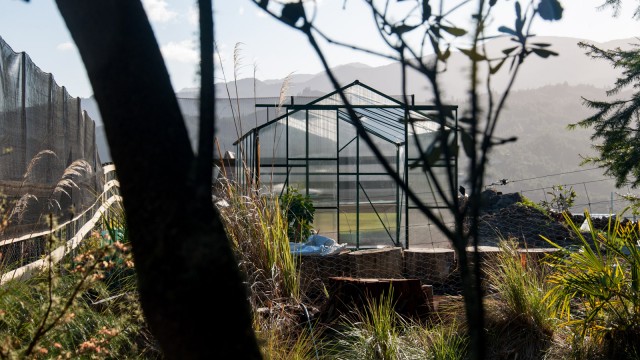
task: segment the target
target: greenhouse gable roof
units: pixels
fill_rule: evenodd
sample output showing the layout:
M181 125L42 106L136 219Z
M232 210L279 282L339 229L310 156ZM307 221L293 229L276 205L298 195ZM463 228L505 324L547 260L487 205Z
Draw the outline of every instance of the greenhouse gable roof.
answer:
M385 140L400 145L405 142L406 135L427 133L436 131L440 126L437 120L437 107L433 105L409 105L395 98L380 92L356 80L340 89L323 96L306 104L285 104L281 106L287 109L285 114L268 121L264 124L255 128L242 136L235 144L253 132L257 131L302 110L337 110L339 119L349 123L356 123L349 112L349 106L367 132ZM451 119L458 106L445 106L445 110L451 113ZM343 92L349 103L348 107L342 100L340 92ZM256 107L276 107L276 105L268 104L256 104ZM409 119L410 126L407 126L407 134L405 134L405 119ZM454 127L452 122L447 122L446 127Z

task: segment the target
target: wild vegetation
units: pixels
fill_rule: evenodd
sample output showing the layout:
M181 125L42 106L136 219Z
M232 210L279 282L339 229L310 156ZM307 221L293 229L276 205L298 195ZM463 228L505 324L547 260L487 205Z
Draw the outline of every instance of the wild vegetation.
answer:
M127 229L122 209L116 204L89 238L60 264L49 264L49 268L25 281L12 280L0 288L0 357L5 359L54 358L92 358L149 359L160 358L160 353L146 325L138 300L136 279ZM46 239L48 252L59 246L59 240L53 235Z
M150 325L166 353L175 359L186 351L186 356L202 356L212 341L224 354L255 358L257 346L250 322L241 275L233 261L232 248L219 217L212 207L209 194L213 129L213 64L210 56L202 56L200 150L197 155L191 151L178 106L152 30L139 2L123 2L118 5L57 0L59 7L86 66L106 123L109 138L121 140L112 149L113 158L120 171L137 267L141 302ZM511 84L526 56L548 57L558 55L545 44L529 42L532 20L537 17L551 21L562 18L562 8L558 0L527 1L525 7L516 1L513 26L501 26L498 31L512 39L515 46L504 50L502 55L492 59L483 49L482 40L495 34L486 33L492 9L498 1L478 1L469 29L458 28L447 18L457 7L446 13L425 1L417 2L413 15L395 21L385 7L379 8L370 2L376 28L394 54L392 58L402 64L402 80L406 83L407 69L416 69L431 83L442 129L449 114L444 111L437 76L446 63L456 38L469 34L470 43L460 50L469 57L469 109L461 120L460 132L464 150L470 161L468 168L472 206L466 213L460 211L456 188L442 192L457 223L453 231L429 211L423 211L448 237L459 255L466 317L459 323L469 341L469 353L476 358L485 358L485 324L491 324L491 312L485 312L479 255L469 259L466 250L469 245L477 245L477 219L488 154L494 146L514 141L513 137L495 138L495 129L511 85L495 98L490 96L484 108L478 98L482 67L494 75L508 62ZM365 316L372 325L367 327L366 345L373 345L373 356L381 358L412 356L411 349L397 344L408 339L408 326L383 308L389 302L371 301ZM302 2L255 1L256 5L287 25L303 33L328 70L328 66L316 39L325 34L315 27ZM458 146L447 131L441 131L438 140L423 150L425 176L435 178L429 161L437 151L449 159ZM213 36L211 1L199 1L201 48L203 54L212 54ZM226 296L201 301L199 289L217 285L226 290ZM278 344L287 349L304 349L297 335L288 332ZM220 311L231 311L234 317L224 316L226 330L210 326L221 316ZM376 154L390 174L401 184L400 177L374 148ZM159 125L140 132L140 119L152 119ZM113 44L112 49L129 49L124 62L121 53L103 48L104 43ZM426 49L438 55L431 63L421 61ZM472 216L472 227L466 232L462 225L466 215ZM576 344L593 344L583 331ZM414 47L408 38L417 32L422 41ZM418 205L423 205L411 189L404 189ZM268 280L274 275L283 276L271 267L264 278ZM580 319L585 313L571 309L568 315ZM310 335L314 345L323 343L311 331ZM152 182L139 178L140 171L153 178ZM373 143L360 127L359 132L368 144ZM336 90L340 86L330 71L329 76ZM282 238L287 229L278 229L274 237ZM595 300L595 310L603 309L603 301ZM314 347L316 357L320 357L322 346ZM173 238L177 232L185 237L178 242ZM359 125L356 115L351 109L350 118ZM281 317L283 311L266 306ZM547 353L533 351L536 359ZM130 64L144 64L144 71ZM352 346L362 346L357 337ZM450 183L458 175L450 172ZM565 327L573 334L570 321ZM118 32L102 31L118 27ZM260 328L255 334L264 339ZM280 284L285 275L272 283ZM562 298L548 295L547 300ZM303 357L289 352L289 357ZM277 257L270 261L287 261ZM417 23L404 23L415 18ZM491 76L487 73L488 90ZM574 296L589 294L573 292ZM615 305L612 310L622 313ZM163 207L157 206L161 197ZM520 348L511 352L521 354Z
M638 348L640 299L637 278L640 273L639 224L611 219L608 231L594 229L585 234L566 212L566 222L580 240L572 250L563 248L541 262L522 257L513 241L505 238L500 244L501 251L493 265L485 268L487 342L488 358L549 359L638 359ZM241 194L233 184L227 183L217 203L239 264L245 277L261 352L266 359L466 359L470 357L469 341L461 298L453 295L425 320L420 321L400 315L394 310L393 289L379 297L368 297L364 304L325 324L319 312L328 295L302 281L298 258L289 251L287 208L281 206L277 197L256 192L250 195ZM0 357L7 358L103 358L151 359L162 358L161 352L149 331L139 305L136 276L128 242L128 230L122 209L116 205L84 245L62 263L25 282L11 281L0 292Z

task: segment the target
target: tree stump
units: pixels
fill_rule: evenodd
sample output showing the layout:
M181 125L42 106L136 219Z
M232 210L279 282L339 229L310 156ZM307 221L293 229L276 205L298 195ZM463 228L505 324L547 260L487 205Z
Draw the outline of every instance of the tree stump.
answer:
M432 290L429 286L423 287L419 279L389 279L338 277L330 277L329 282L329 299L323 312L324 321L329 322L339 316L358 310L364 310L372 299L379 300L383 294L387 296L392 295L391 300L397 313L404 317L420 320L425 320L433 308Z

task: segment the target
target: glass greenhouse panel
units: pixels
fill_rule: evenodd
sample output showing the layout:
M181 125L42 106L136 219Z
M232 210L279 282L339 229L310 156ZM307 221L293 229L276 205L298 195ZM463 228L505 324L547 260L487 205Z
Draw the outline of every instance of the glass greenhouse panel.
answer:
M339 163L340 165L339 170L341 174L355 174L357 171L357 165L356 163L357 159L355 156L351 156L347 157L341 155L339 159Z
M409 246L412 247L450 248L452 247L449 240L439 228L418 209L409 209ZM451 229L453 226L453 219L449 219L447 213L435 210L434 210L437 216L443 220ZM402 229L403 233L406 229Z
M409 150L408 158L420 158L424 152L437 138L439 132L430 132L414 135L409 135L407 140L408 152Z
M286 139L286 128L283 121L279 121L260 130L259 135L259 139L261 160L261 164L265 165L278 164L276 165L286 164L286 148L287 144Z
M337 186L336 161L327 160L313 161L309 160L309 194L313 201L315 206L337 206Z
M307 158L306 136L306 111L298 111L287 116L286 123L288 125L288 149L290 158Z
M359 223L359 245L367 247L383 245L396 246L397 232L396 221L397 217L396 206L388 204L379 204L361 203L359 208L360 212L358 217Z
M353 87L346 90L347 97L351 104L358 105L383 105L398 104L389 99L366 88L357 86L358 87Z
M351 124L343 120L339 120L338 123L339 129L338 127L339 137L339 150L346 146L350 144L355 143L355 139L357 132L355 127Z
M436 184L433 178L425 173L421 167L416 167L418 168L409 169L409 186L421 201L421 202L430 207L439 207L445 205L444 199L437 189ZM451 188L447 179L444 168L433 168L433 172L435 173L441 187L446 193L448 198L450 198ZM414 201L410 201L411 206L415 205Z
M362 123L370 134L376 137L395 144L403 143L404 139L404 129L397 121L389 119L388 114L381 115L374 112L370 112L367 117L363 115L361 118ZM358 112L362 114L362 111Z
M360 175L360 189L361 193L360 198L360 202L385 203L396 203L397 193L396 194L397 187L395 182L391 176L385 175L370 175L364 176Z
M280 195L286 185L287 177L287 167L279 166L264 166L260 168L260 183L266 192L275 194Z
M375 155L369 146L365 144L361 138L360 151L360 171L364 173L386 173L387 171ZM399 153L396 145L383 141L378 138L374 138L374 143L380 150L383 156L394 171L397 170L398 162L399 160L401 165L404 159L398 159Z
M351 141L344 144L341 148L340 152L338 153L340 166L340 173L356 173L357 169L358 140L356 136Z
M307 179L306 168L302 167L291 167L289 170L288 181L288 185L293 188L298 189L301 194L305 195L307 190Z
M368 156L360 156L360 173L365 174L386 174L387 171L379 160L376 156L372 154ZM403 159L398 159L396 156L395 152L391 154L383 154L387 162L395 172L397 168L397 161L399 160L403 161Z
M344 207L344 211L355 211L356 195L356 188L357 190L356 181L356 175L340 175L339 188L339 200L341 208ZM349 206L353 205L354 209L349 208Z
M350 246L355 246L357 241L357 230L355 220L355 210L349 211L343 211L341 210L338 216L339 218L339 243L346 243Z
M338 231L338 218L337 213L335 209L316 209L314 220L313 227L319 235L325 236L333 239L339 242Z
M308 135L310 152L309 153L309 157L314 158L335 158L337 151L336 147L337 135L337 112L334 110L314 110L309 112L309 128Z

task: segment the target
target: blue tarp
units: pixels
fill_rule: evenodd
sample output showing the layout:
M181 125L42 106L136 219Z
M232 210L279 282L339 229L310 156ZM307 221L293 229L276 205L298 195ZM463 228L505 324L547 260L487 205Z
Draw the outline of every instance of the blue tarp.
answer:
M320 255L322 256L340 253L344 248L345 250L347 244L339 244L333 239L320 235L314 234L308 237L306 243L300 243L290 242L291 253L299 255Z

